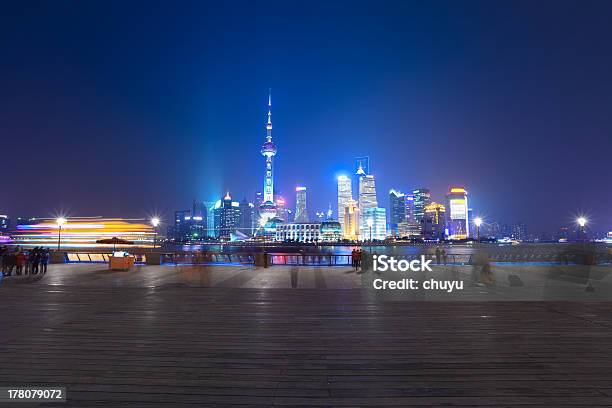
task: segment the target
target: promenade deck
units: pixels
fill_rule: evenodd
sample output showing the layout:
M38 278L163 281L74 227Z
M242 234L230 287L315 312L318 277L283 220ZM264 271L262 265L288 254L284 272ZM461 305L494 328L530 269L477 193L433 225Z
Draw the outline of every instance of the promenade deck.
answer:
M612 406L612 302L527 302L521 301L381 302L359 287L360 277L348 268L282 268L260 269L252 267L143 267L131 272L110 272L100 265L52 265L44 279L34 283L4 285L0 290L0 386L67 386L68 402L55 405L80 407L245 406L469 406L559 407L564 406Z

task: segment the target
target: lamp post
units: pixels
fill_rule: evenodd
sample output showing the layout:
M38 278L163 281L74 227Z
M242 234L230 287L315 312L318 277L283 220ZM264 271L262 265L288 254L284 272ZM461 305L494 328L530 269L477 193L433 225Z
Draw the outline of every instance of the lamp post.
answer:
M476 227L477 235L477 242L480 242L480 226L481 226L483 221L482 218L478 217L476 219L475 217L474 223Z
M58 227L58 242L57 249L58 253L60 251L61 243L61 236L62 226L67 223L67 219L63 217L60 217L56 219L56 223Z
M370 240L369 238L370 244L370 253L372 249L372 229L374 222L372 218L368 218L367 220L367 224L369 228L370 234Z
M586 240L585 225L586 225L588 221L584 216L583 218L582 216L577 218L576 222L579 226L580 227L579 229L581 237L580 237L582 242L584 243Z
M157 217L155 217L151 219L151 223L154 228L154 233L153 246L154 250L156 248L157 232L157 228L160 222L160 219Z

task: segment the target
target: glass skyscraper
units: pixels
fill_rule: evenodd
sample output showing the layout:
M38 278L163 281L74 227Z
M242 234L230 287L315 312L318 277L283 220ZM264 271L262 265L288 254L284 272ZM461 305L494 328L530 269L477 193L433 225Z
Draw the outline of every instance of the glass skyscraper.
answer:
M414 218L416 222L420 224L424 216L424 212L425 206L431 203L431 194L429 189L424 188L414 189L413 193L414 201L413 199L414 214Z
M375 240L385 240L387 235L386 224L386 209L378 207L365 209L363 214L364 224L364 229L362 232L362 240L368 240L371 238ZM368 220L371 220L372 227L370 227Z
M309 222L309 219L307 210L306 191L306 187L296 187L296 202L295 219L294 223L305 223Z
M469 227L468 204L467 191L462 187L452 187L447 195L448 207L448 213L447 225L449 232L448 234L450 239L464 239L469 237Z
M446 210L444 205L433 202L425 206L425 214L423 219L422 228L423 237L430 239L443 239L445 234L446 216Z
M337 190L337 198L338 206L337 208L338 220L341 225L343 231L345 231L345 212L350 200L352 200L352 185L351 178L342 175L337 178L338 185Z
M365 175L359 178L359 207L361 215L362 220L360 224L360 229L362 232L365 227L364 216L365 218L365 210L373 208L377 208L378 206L375 184L375 180L373 175ZM385 222L386 225L386 219Z
M398 236L398 224L406 219L406 196L402 193L392 189L389 193L389 227L393 235Z

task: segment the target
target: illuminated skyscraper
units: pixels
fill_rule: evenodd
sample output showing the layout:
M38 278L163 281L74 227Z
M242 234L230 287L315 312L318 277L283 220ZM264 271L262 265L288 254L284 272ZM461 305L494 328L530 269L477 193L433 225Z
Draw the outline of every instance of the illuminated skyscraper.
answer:
M433 202L424 207L425 213L422 222L422 230L424 238L433 239L443 239L444 237L445 229L446 209L444 205Z
M402 193L392 189L389 193L389 226L392 234L397 236L398 232L398 224L406 219L406 196Z
M306 187L296 187L296 202L295 219L294 223L305 223L309 222L308 211L307 213L306 192Z
M274 201L274 172L273 159L277 152L277 147L272 141L271 101L271 93L269 94L268 109L268 118L266 126L267 133L266 140L261 149L261 154L266 158L265 163L265 171L263 195L263 201L259 208L260 220L261 225L276 216L276 205Z
M359 240L359 233L360 215L357 200L349 199L347 204L345 208L344 216L338 218L343 218L343 222L344 228L343 230L344 238L350 240Z
M406 217L405 215L405 220L409 222L414 222L414 198L413 194L406 194L405 198L406 200L405 204L406 204L405 211Z
M363 175L359 180L359 206L361 217L360 230L363 232L365 224L365 212L367 209L376 208L378 207L375 184L375 180L373 175ZM386 225L386 219L385 222Z
M424 216L424 209L426 205L430 204L431 200L431 194L429 189L424 188L414 189L413 193L414 201L413 199L414 213L414 220L420 224Z
M286 207L286 200L281 195L277 194L275 194L274 199L274 201L276 205L276 217L285 222L289 222L288 215L288 211Z
M247 236L252 236L253 232L252 228L253 222L254 204L250 203L244 198L240 203L239 210L240 210L239 214L240 218L239 225L239 232Z
M240 204L237 202L233 202L228 191L225 197L216 203L214 211L216 237L221 239L228 240L232 238L232 236L240 226Z
M256 191L255 195L255 199L254 206L255 208L253 220L252 219L253 225L253 230L255 231L261 226L260 221L260 217L259 210L263 201L263 193L260 191Z
M378 207L374 175L368 175L360 178L359 193L359 206L362 211L367 208L373 208Z
M462 187L452 187L447 196L448 206L449 212L447 221L447 225L449 232L448 234L450 239L464 239L469 237L469 227L468 206L467 191Z
M361 231L362 240L369 240L371 236L371 238L375 240L382 240L386 239L387 234L386 225L386 208L373 207L375 208L366 208L363 213L364 225L365 225L364 230ZM369 225L368 220L372 220L371 221L372 226Z
M338 206L337 208L338 220L340 223L343 231L345 231L344 223L344 219L345 211L350 200L352 200L352 187L351 178L344 175L338 176L338 187L337 194Z

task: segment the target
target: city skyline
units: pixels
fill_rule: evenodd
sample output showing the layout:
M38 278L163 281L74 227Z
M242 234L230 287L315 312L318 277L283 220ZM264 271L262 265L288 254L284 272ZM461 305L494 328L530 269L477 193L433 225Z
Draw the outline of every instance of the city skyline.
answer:
M175 210L196 199L206 201L221 198L229 190L236 199L253 201L255 190L260 190L262 127L266 118L262 108L268 87L275 93L275 141L280 146L275 184L290 208L295 208L294 191L297 186L307 187L310 216L336 202L336 178L341 173L351 176L356 157L370 156L370 172L375 175L380 206L387 207L386 194L391 188L404 192L423 187L432 191L432 201L442 202L451 185L466 186L473 206L487 218L502 223L524 222L533 231L556 231L560 226L572 224L577 215L586 214L594 227L605 231L612 225L612 193L604 185L612 176L607 155L611 148L610 84L605 75L612 67L611 56L602 52L602 40L611 34L607 22L612 10L605 3L577 10L562 2L538 9L523 4L447 3L444 13L432 6L406 2L393 12L364 13L369 10L357 3L349 15L341 5L331 5L327 17L279 3L276 15L266 15L254 6L244 5L253 16L235 15L223 5L195 4L189 13L162 4L152 8L140 31L133 33L128 18L138 12L131 4L120 14L101 10L101 3L77 4L69 13L44 3L35 6L11 5L6 13L12 19L0 29L11 42L4 67L1 130L7 153L5 167L19 171L6 180L0 213L12 216L94 215L136 217L162 212L167 223ZM551 19L580 30L551 27L547 34L537 31L538 24ZM199 19L214 14L218 20L203 28ZM229 32L223 27L233 20L241 29ZM84 26L93 14L106 16ZM156 24L159 19L168 23L163 31ZM527 15L529 23L514 25ZM273 34L282 27L283 39ZM313 46L330 42L328 49Z

